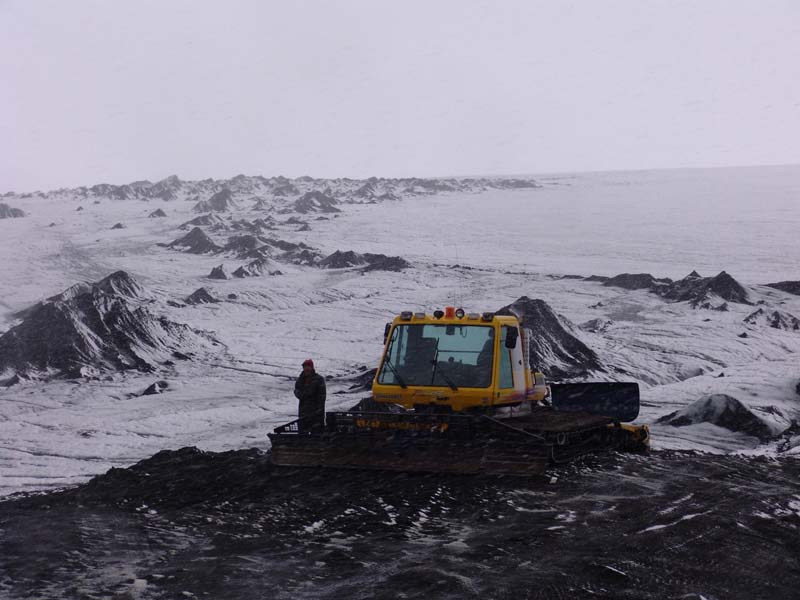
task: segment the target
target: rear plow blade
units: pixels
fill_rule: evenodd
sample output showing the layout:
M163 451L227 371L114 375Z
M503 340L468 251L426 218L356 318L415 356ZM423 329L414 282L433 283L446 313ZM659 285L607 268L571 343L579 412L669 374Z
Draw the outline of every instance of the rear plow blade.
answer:
M521 430L503 427L499 436L493 423L458 415L436 415L343 412L328 413L326 430L305 433L296 431L291 425L279 427L269 437L272 444L270 461L277 466L347 468L432 473L526 475L543 473L548 463L549 449L541 437L528 434Z
M548 463L547 448L541 445L525 447L496 440L487 441L477 440L473 442L444 440L428 436L401 433L374 432L364 435L344 434L326 434L295 439L272 439L271 462L277 466L339 468L381 470L404 472L505 475L531 475L543 473Z
M590 382L584 383L550 384L552 403L555 410L562 412L584 412L596 415L609 417L618 422L630 422L636 419L639 413L640 401L638 384L633 382Z

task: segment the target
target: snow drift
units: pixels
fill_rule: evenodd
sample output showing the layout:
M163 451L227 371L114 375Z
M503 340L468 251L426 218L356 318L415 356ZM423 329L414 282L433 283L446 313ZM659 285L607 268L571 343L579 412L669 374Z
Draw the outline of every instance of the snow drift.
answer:
M673 412L658 419L658 423L679 427L704 423L709 423L736 432L744 433L764 441L771 439L780 434L783 430L775 423L761 418L737 399L725 394L712 394L699 399L681 410Z

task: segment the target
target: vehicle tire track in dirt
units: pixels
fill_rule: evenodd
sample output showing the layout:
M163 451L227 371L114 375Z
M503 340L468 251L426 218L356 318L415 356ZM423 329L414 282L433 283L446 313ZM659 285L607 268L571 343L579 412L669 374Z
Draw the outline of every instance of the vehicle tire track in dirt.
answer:
M513 598L517 599L602 598L795 598L800 584L800 462L658 451L648 456L612 455L587 459L555 469L538 478L443 476L373 472L274 468L268 464L268 455L252 449L214 454L186 448L160 453L128 469L114 469L80 487L53 494L8 499L0 504L0 586L7 598L62 598L64 590L96 595L141 592L141 598L209 597L234 600L258 597L285 598Z

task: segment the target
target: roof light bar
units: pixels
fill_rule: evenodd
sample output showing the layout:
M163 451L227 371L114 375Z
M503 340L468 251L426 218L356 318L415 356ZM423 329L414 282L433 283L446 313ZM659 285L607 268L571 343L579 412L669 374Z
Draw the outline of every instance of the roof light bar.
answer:
M400 314L400 319L405 321L410 320L411 320L412 316L412 312L410 311L402 311Z
M492 321L494 317L494 313L490 312L484 312L481 317L483 321L487 321L488 322Z

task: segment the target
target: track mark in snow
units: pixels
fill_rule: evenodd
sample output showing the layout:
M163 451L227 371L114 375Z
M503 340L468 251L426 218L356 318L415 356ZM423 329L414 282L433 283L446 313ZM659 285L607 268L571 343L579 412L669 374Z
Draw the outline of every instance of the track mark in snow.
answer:
M706 511L706 512L694 514L688 514L671 523L660 525L656 525L648 527L637 532L639 534L647 532L660 530L668 528L678 524L684 521L690 520L706 515L711 511Z
M666 515L671 513L678 509L680 504L682 504L691 499L694 495L692 492L674 501L672 505L658 512L658 514L662 515Z

